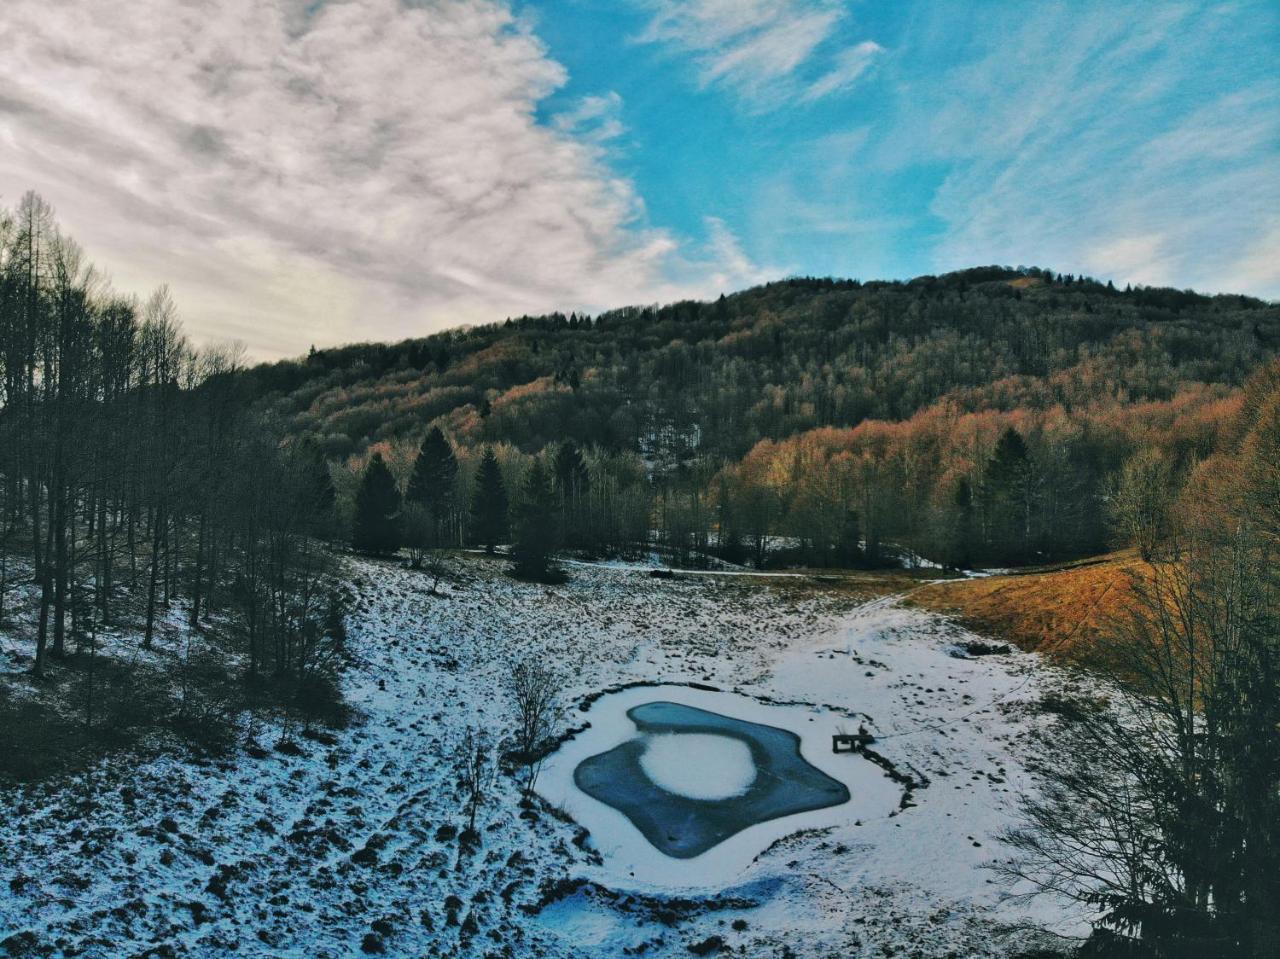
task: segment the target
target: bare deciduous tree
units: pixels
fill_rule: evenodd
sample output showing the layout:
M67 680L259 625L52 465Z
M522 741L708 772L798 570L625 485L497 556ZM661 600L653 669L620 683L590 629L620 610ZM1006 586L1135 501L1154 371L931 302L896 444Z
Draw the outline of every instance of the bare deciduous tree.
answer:
M1280 478L1280 390L1260 411L1238 454L1203 463L1194 473L1177 513L1175 533L1161 544L1168 559L1148 564L1133 583L1134 608L1112 631L1110 649L1117 695L1112 709L1068 708L1055 755L1041 769L1044 789L1024 802L1025 824L1005 837L1017 855L1000 869L1038 889L1098 907L1103 934L1131 940L1140 955L1272 957L1280 951L1280 705L1280 522Z
M507 680L507 690L516 709L517 725L514 737L515 751L526 770L524 792L527 797L533 790L543 757L542 746L553 730L561 715L560 695L563 683L558 671L541 660L530 657L516 662Z
M1143 449L1132 456L1125 464L1110 494L1108 503L1113 527L1124 544L1136 547L1144 560L1154 560L1158 548L1168 535L1175 477L1168 461L1157 449Z
M491 746L488 735L483 729L469 727L455 753L455 760L468 818L468 827L464 836L472 842L479 838L476 832L476 817L478 809L484 802L493 780L494 770Z

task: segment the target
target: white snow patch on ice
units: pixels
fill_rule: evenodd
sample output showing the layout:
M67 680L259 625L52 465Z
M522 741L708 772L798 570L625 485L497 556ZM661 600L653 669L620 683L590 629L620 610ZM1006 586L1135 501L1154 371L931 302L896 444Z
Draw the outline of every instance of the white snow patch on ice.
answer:
M749 746L745 742L729 736L693 733L650 735L640 761L642 770L654 784L672 794L699 800L721 800L740 796L748 790L756 779L757 771Z

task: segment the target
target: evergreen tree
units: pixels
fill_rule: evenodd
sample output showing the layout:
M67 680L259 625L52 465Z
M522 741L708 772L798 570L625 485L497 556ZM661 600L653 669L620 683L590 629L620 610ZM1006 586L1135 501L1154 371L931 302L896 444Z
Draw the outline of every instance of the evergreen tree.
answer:
M520 578L538 581L559 581L562 577L553 564L554 553L560 544L559 500L541 460L535 459L526 474L516 511L513 548L514 574Z
M353 544L356 549L377 554L394 552L399 546L399 526L400 498L394 479L381 454L375 453L366 467L356 496Z
M590 475L580 449L570 440L561 445L557 451L553 465L555 484L562 512L562 540L573 546L588 546L589 532L586 528L586 501L590 488Z
M441 545L445 537L445 528L452 510L454 486L457 474L457 461L452 447L439 427L433 427L422 441L405 496L407 503L424 511L427 519L426 532L432 541L416 544L425 547Z
M943 561L946 565L959 569L968 568L971 563L973 528L973 499L971 485L968 477L962 476L956 481L951 497L950 507L941 532L943 539Z
M336 492L328 464L313 443L303 443L298 453L299 462L297 468L300 475L298 481L302 509L306 520L317 537L328 539L333 535Z
M1025 561L1030 550L1030 526L1032 481L1032 465L1025 441L1016 429L1008 427L1001 436L987 465L983 479L984 504L987 516L987 539L991 558L999 562L1014 563Z
M852 566L860 565L863 560L861 545L861 529L857 510L849 509L844 512L840 525L836 542L837 563L841 565Z
M492 448L488 446L480 463L473 494L471 512L471 529L473 542L484 545L486 552L492 554L496 545L506 537L508 532L508 497L500 468Z

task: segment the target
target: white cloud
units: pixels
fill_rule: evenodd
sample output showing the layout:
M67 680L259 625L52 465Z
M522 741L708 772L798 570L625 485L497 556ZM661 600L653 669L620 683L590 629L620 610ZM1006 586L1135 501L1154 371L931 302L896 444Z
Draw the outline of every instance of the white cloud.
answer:
M871 68L877 56L884 52L884 48L872 41L864 41L842 51L835 59L832 68L809 86L802 95L805 100L816 100L850 87Z
M708 235L706 247L706 262L702 268L709 274L711 290L729 294L744 286L751 286L764 283L790 271L759 267L745 254L737 237L722 220L708 216L705 221Z
M1271 297L1280 298L1280 221L1273 221L1262 229L1255 239L1238 252L1236 259L1227 266L1222 285L1224 290L1239 290L1270 291Z
M666 44L694 57L703 86L724 85L757 107L772 107L791 101L814 101L849 87L868 69L882 48L871 40L842 46L841 34L847 23L847 11L839 0L637 0L654 14L639 41Z
M886 173L925 163L947 171L930 208L942 226L934 256L938 270L986 262L1035 264L1123 281L1280 296L1280 282L1260 262L1274 245L1262 217L1280 208L1280 182L1275 159L1280 137L1280 82L1233 66L1242 23L1195 7L1169 4L1140 18L1119 18L1104 4L1072 10L1049 4L1026 8L1023 23L1001 34L972 37L961 63L944 74L912 75L909 64L939 57L939 50L918 47L899 50L899 102L883 135L864 158L869 167ZM954 43L944 28L934 30L938 47Z
M1172 264L1164 234L1116 236L1097 246L1082 248L1080 266L1091 275L1118 275L1130 282L1152 286L1166 286L1175 283L1176 279L1171 269Z
M197 338L241 337L260 356L299 353L308 345L415 335L444 326L548 309L585 309L706 292L704 250L688 250L665 232L646 227L641 198L605 164L601 143L621 131L620 100L608 95L581 103L575 115L547 127L534 119L538 103L565 82L565 72L501 0L334 0L319 6L306 0L133 0L106 8L94 0L4 0L0 19L0 203L32 187L54 203L63 221L123 288L140 290L168 280ZM724 270L753 272L750 262L736 259Z
M559 114L555 119L555 126L564 132L574 134L599 144L618 138L626 132L626 127L621 118L622 97L613 90L604 95L592 95L581 98L573 109Z

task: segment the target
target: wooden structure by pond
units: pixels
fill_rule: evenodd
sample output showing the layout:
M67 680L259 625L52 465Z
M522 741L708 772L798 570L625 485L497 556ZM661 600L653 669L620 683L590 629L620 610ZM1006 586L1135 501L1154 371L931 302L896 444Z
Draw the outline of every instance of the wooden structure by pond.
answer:
M864 747L874 742L874 736L867 732L865 727L860 727L857 734L833 734L832 739L833 753L858 752L862 751Z

